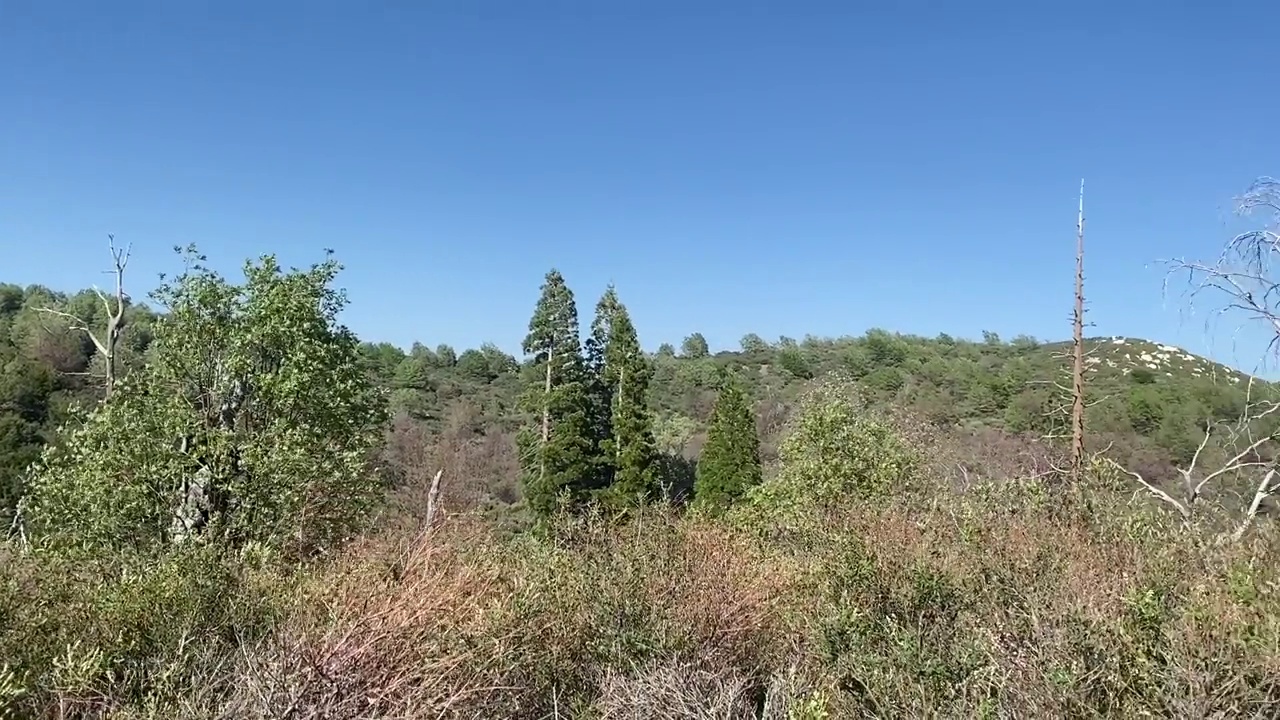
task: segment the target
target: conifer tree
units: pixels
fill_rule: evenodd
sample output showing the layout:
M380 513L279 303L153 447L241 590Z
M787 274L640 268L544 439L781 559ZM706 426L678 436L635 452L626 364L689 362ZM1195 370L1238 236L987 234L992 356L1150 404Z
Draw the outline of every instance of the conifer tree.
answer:
M615 289L610 285L598 304L592 335L592 343L604 348L600 370L601 384L608 394L610 436L601 445L607 464L611 469L610 499L617 504L626 505L654 497L658 489L657 466L657 453L648 406L648 390L652 371L640 348L635 328L624 305L618 300Z
M593 489L600 491L609 487L613 481L614 464L611 443L612 431L612 388L606 377L606 353L612 326L612 319L618 301L610 285L596 306L590 334L584 344L588 383L591 437L595 450L593 480Z
M558 270L548 271L522 347L529 356L537 379L522 396L521 406L533 419L518 437L526 502L536 515L546 518L555 508L560 494L567 491L572 498L580 497L592 475L593 448L590 429L590 406L586 371L581 353L578 317L573 295Z
M739 385L726 375L722 377L721 385L709 425L707 441L697 465L694 489L696 506L717 514L744 494L748 488L762 482L762 471L759 456L759 444L751 404Z

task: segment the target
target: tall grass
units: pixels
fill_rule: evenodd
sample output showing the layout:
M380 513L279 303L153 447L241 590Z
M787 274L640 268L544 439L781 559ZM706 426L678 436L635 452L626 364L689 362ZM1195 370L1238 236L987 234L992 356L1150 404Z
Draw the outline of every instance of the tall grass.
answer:
M1246 543L1215 547L1147 510L1096 490L1091 513L1060 511L1071 500L1031 481L990 486L928 504L903 496L868 504L851 503L783 538L658 507L626 518L565 518L549 536L499 534L485 522L456 517L430 534L368 538L325 564L302 572L283 572L206 552L106 562L6 555L0 602L0 693L13 717L219 718L455 718L1266 717L1280 712L1280 612L1274 556L1277 535L1265 526Z

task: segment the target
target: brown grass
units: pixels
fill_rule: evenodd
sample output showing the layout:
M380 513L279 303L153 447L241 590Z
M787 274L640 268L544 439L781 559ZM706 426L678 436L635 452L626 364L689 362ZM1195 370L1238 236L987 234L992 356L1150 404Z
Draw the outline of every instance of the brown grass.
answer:
M118 589L77 596L62 579L33 572L44 559L7 558L6 569L24 570L0 609L15 641L0 641L0 655L26 672L18 716L218 718L487 718L1228 717L1272 716L1280 706L1280 610L1274 566L1275 534L1265 527L1244 545L1216 547L1161 521L1143 506L1112 503L1091 517L1052 512L1052 496L1033 484L1008 484L999 491L921 507L904 497L873 505L853 503L798 537L769 541L743 529L658 508L623 521L591 517L563 521L550 536L508 535L458 514L432 533L366 538L332 561L289 582L231 569L238 584L188 613L152 617L104 611L102 597L133 597ZM39 623L63 628L49 636L62 644L72 619L95 631L81 636L119 659L115 669L85 675L74 696L47 671L58 648L18 645L40 640ZM108 640L119 629L142 627L141 638L185 622L184 642L165 635L144 652ZM264 594L277 597L280 610L265 621L257 605ZM166 590L175 603L195 589Z

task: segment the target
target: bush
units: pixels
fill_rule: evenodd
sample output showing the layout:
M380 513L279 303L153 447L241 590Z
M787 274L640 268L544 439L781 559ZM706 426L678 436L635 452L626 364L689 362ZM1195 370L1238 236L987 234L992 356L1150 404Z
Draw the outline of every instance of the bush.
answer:
M766 513L758 519L768 523L812 513L884 498L907 483L918 463L917 456L891 424L868 409L850 382L839 377L822 382L805 394L780 446L778 474L750 493L750 504L756 512Z
M57 707L64 717L93 717L123 708L143 708L176 701L198 684L213 682L212 673L222 676L210 691L226 691L227 665L242 644L253 643L267 634L292 601L294 585L287 576L247 568L245 558L223 556L208 547L192 547L162 555L142 554L92 558L50 554L25 555L9 554L0 558L0 657L10 674L7 681L0 679L0 697L9 686L10 712L16 717L38 717Z
M332 260L305 270L284 272L272 256L245 265L246 283L234 286L202 265L195 255L187 271L154 295L170 310L157 326L148 364L134 372L59 443L48 446L30 484L24 510L32 535L45 544L115 548L162 545L197 536L236 545L258 542L302 554L333 547L357 529L382 491L380 479L367 470L382 437L386 405L361 367L356 338L336 321L345 297L331 286L339 267Z

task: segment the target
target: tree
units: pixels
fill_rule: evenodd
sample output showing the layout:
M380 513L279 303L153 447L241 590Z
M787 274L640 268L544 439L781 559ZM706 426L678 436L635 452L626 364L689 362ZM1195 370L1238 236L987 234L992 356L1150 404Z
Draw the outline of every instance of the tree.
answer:
M458 357L456 352L449 344L440 344L435 351L435 357L440 367L446 368L450 368L456 365L458 361Z
M902 485L910 480L918 463L917 455L890 421L866 404L852 381L832 375L804 394L779 449L779 472L770 481L751 493L751 505L767 511L776 517L779 513L796 517L796 513L821 519L822 509L885 497L902 490Z
M657 492L657 452L648 405L648 392L652 371L640 348L636 331L625 306L618 300L615 289L610 285L598 304L592 330L592 345L603 349L598 370L602 388L607 393L609 412L609 435L601 445L611 475L610 496L616 504L626 505L654 497Z
M552 268L547 274L522 347L540 381L526 389L520 405L534 420L523 429L518 439L525 499L534 514L544 519L553 512L562 493L579 498L592 478L596 449L591 432L591 404L588 392L588 377L581 353L578 316L573 294L558 271Z
M612 486L616 466L612 441L612 407L614 390L608 378L607 353L612 331L613 319L619 304L613 286L609 285L596 306L590 334L584 344L585 361L588 372L587 384L590 406L589 422L591 439L594 449L591 489L599 491Z
M750 488L762 482L762 471L759 454L759 442L751 405L746 395L734 378L723 376L708 428L707 440L697 465L694 488L696 506L712 513L720 513Z
M696 359L708 357L710 353L708 344L704 336L700 333L696 332L685 338L681 347L681 355L687 358Z
M118 384L111 401L94 408L63 444L47 448L24 502L24 513L35 534L80 545L129 546L202 540L239 546L250 542L302 554L333 545L354 531L383 489L368 464L382 440L386 402L363 369L356 338L336 321L346 296L330 287L340 268L331 258L306 270L283 271L272 255L244 265L245 284L235 286L203 266L204 258L188 247L186 272L157 290L154 297L169 311L158 323L149 362Z
M1250 399L1234 424L1206 422L1202 439L1186 465L1178 468L1182 486L1181 499L1139 474L1112 461L1112 465L1138 482L1146 490L1178 512L1185 521L1193 520L1206 489L1230 480L1247 481L1252 495L1230 538L1241 539L1268 500L1280 490L1280 452L1276 422L1280 406L1273 389L1256 388L1253 376L1248 381ZM1280 348L1280 280L1273 275L1272 265L1280 253L1280 181L1266 177L1258 179L1237 201L1237 213L1246 217L1260 212L1268 215L1260 228L1235 235L1213 263L1167 261L1171 274L1186 274L1189 286L1188 298L1192 303L1203 294L1218 295L1225 304L1218 314L1243 313L1249 320L1259 323L1270 337L1268 353ZM1216 437L1226 462L1208 464L1206 450ZM1266 397L1253 398L1255 392Z
M741 351L745 354L753 356L761 356L767 354L771 349L768 343L756 333L748 333L741 338L740 343Z
M114 235L108 235L109 247L113 260L114 291L111 298L95 287L94 291L105 308L105 327L102 333L96 333L88 319L78 315L49 307L40 308L42 312L70 321L69 329L81 331L90 339L103 361L104 400L110 397L118 380L117 353L118 342L123 331L127 296L123 288L124 273L128 263L130 251L128 247L120 249L115 246Z
M1076 483L1080 481L1084 464L1085 404L1083 331L1084 323L1083 268L1084 248L1084 182L1082 178L1080 188L1077 234L1074 308L1073 319L1072 400L1071 423L1072 432L1071 449L1071 480Z
M459 375L474 382L485 383L491 382L497 375L489 358L481 350L473 349L467 349L457 358L456 369Z

